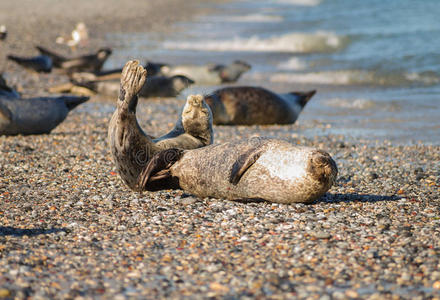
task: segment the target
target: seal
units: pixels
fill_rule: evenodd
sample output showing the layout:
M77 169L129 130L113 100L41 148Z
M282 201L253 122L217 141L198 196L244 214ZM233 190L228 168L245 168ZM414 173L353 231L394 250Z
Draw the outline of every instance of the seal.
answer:
M0 73L0 98L12 98L17 99L15 98L20 98L20 96L18 92L7 84L6 80L4 79L3 74Z
M209 146L192 150L167 149L156 154L149 162L139 177L139 185L141 189L150 190L173 188L177 186L187 192L202 198L207 197L223 198L231 200L263 200L279 203L309 203L324 195L335 182L337 175L337 165L328 153L318 149L298 146L282 140L263 138L251 138L249 139Z
M119 86L120 77L121 79L122 68L115 68L115 69L95 71L96 72L75 72L70 74L71 81L78 82L96 81L113 80L117 80ZM144 67L147 71L149 77L153 76L158 75L161 67L166 66L166 64L162 63L155 63L148 61L144 65Z
M204 101L201 95L193 96L189 96L183 109L182 113L173 130L162 137L153 140L150 136L144 133L137 121L136 114L136 109L138 101L138 94L144 85L146 78L146 70L140 65L138 61L128 61L124 67L122 72L120 86L120 92L117 104L117 108L112 117L109 124L108 135L108 139L110 150L118 172L124 183L131 189L139 192L138 179L140 173L153 155L163 150L174 147L180 149L193 149L211 144L213 139L212 126L212 115L209 108Z
M304 92L292 92L284 94L278 94L260 87L239 86L235 87L228 87L219 89L204 97L211 109L213 114L213 123L219 125L235 125L278 124L290 124L295 122L306 104L316 92L315 90Z
M152 76L147 78L146 82L142 88L139 94L142 97L175 97L178 95L184 90L194 83L193 80L183 75L175 75L170 77L162 76Z
M67 58L54 52L39 46L37 46L38 51L43 55L49 56L52 60L53 64L53 67L63 70L68 73L77 72L96 72L101 70L103 65L108 58L111 54L112 50L108 48L102 48L98 50L95 54L84 55L79 57Z
M139 92L138 96L147 98L156 97L175 97L181 93L185 89L195 82L183 75L176 75L171 77L159 76L148 76L144 84ZM87 76L83 73L77 73L72 75L72 82L73 86L78 86L87 88L99 94L111 96L117 96L119 92L119 80L107 79L110 75L102 76L90 81L86 80ZM89 79L93 79L93 75L88 77Z
M167 134L159 138L152 140L156 145L162 149L174 148L185 149L193 149L206 146L213 143L212 115L211 111L201 95L189 95L183 108L175 127Z
M13 55L9 55L8 54L7 59L11 60L25 68L39 73L50 73L52 69L52 64L53 66L52 59L48 56L44 55L40 55L32 57L22 57Z
M237 81L242 74L250 69L251 67L248 63L238 60L229 65L214 65L210 64L206 65L165 65L160 68L160 74L167 76L180 75L184 75L188 77L193 79L197 84L218 84Z
M16 135L21 134L25 135L36 134L45 134L49 133L65 119L70 111L80 104L86 102L89 98L87 97L65 96L59 97L50 97L30 98L26 99L20 98L0 98L0 135Z

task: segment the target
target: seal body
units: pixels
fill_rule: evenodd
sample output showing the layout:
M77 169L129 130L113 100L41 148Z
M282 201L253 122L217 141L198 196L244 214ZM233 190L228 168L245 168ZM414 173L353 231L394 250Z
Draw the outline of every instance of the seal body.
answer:
M52 59L53 65L56 68L62 69L68 73L77 72L96 72L101 70L103 65L108 58L111 54L112 50L108 48L104 48L100 49L94 54L85 55L76 57L70 58L65 57L42 47L36 46L42 55L48 56Z
M75 82L99 81L110 80L118 80L118 84L121 77L122 68L114 68L116 69L102 70L91 72L77 72L71 73L71 80ZM162 67L167 65L163 63L155 63L147 61L144 66L147 71L148 77L154 76L158 75Z
M52 60L49 56L43 55L36 56L32 57L21 57L12 55L8 55L7 58L10 60L15 62L25 68L31 70L36 71L34 72L50 73L52 69Z
M118 97L117 108L112 117L109 125L108 134L108 139L109 145L116 168L123 182L131 189L135 191L140 191L138 180L140 174L152 157L157 153L168 148L189 149L205 146L212 143L212 115L202 96L189 96L183 109L182 114L173 130L162 137L153 140L150 136L144 133L137 121L136 114L136 109L138 101L138 94L141 90L146 80L146 70L140 65L138 61L129 61L123 69L121 77L119 99Z
M170 77L162 76L152 76L148 77L146 82L142 88L140 92L140 96L145 97L175 97L181 93L185 89L195 82L186 76L180 75L175 75Z
M237 81L240 76L251 68L251 66L245 62L241 61L236 61L229 65L211 65L213 64L205 65L168 65L162 66L160 70L160 74L167 76L179 75L183 75L188 77L194 80L198 84L219 84L227 82L233 82Z
M260 87L239 86L233 87L221 88L206 96L205 99L213 113L213 123L220 125L239 125L272 124L290 124L295 122L304 107L316 91L302 92L294 92L282 94L278 94Z
M171 77L159 76L148 76L138 95L142 97L148 98L153 97L175 97L181 93L185 89L195 82L194 81L182 75L176 75ZM113 79L107 80L109 75L99 77L94 80L84 80L86 77L84 73L73 74L73 86L77 85L78 86L87 88L99 94L111 96L117 96L120 89L120 84L118 79ZM79 76L81 76L81 80L79 80Z
M193 150L185 151L181 158L170 167L170 174L177 179L182 189L199 197L206 197L225 198L231 200L262 199L267 201L280 203L311 202L325 194L336 180L337 168L335 163L328 153L314 148L299 147L282 140L257 138L250 139L217 145L213 145Z
M21 134L25 135L34 134L42 134L49 133L66 118L70 110L89 99L88 97L66 96L57 97L20 99L14 98L0 98L0 135L14 135Z

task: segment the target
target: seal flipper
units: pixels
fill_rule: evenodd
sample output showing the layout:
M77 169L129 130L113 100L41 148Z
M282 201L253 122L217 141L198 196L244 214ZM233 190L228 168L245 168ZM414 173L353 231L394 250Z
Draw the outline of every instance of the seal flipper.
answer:
M51 58L54 66L56 67L60 67L61 63L62 63L67 60L66 59L66 58L58 54L51 51L40 46L36 46L36 47L41 54L44 55L45 55Z
M170 176L169 169L174 163L180 159L184 151L176 148L171 148L159 152L154 155L152 159L148 162L144 169L140 174L138 180L138 184L139 190L144 190L148 183L151 181L162 179Z
M2 125L10 123L12 120L12 114L10 110L0 102L0 127L1 129Z
M302 92L291 92L289 93L295 96L299 97L299 102L302 108L303 107L304 107L313 96L315 95L316 91L317 90L310 90L312 91Z
M60 98L66 105L69 111L73 109L77 106L89 100L89 97L85 96L61 96Z
M12 87L8 86L6 81L4 78L2 73L0 73L0 96L5 96L12 99L13 98L19 98L20 96L18 92L14 89Z
M239 156L233 165L231 171L229 182L233 184L233 185L237 185L244 174L258 159L261 155L263 151L264 150L260 147L256 148L253 148L249 150L245 153Z

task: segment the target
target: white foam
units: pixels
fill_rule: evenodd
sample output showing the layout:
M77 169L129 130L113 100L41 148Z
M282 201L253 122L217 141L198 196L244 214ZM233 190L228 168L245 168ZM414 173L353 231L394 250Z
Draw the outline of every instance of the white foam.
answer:
M280 62L277 66L279 69L284 70L302 70L306 68L307 66L307 64L303 61L301 60L297 57L293 57L288 60L284 62Z
M329 32L317 32L312 34L300 33L293 33L266 38L261 38L257 36L253 36L249 38L244 38L236 37L230 40L219 40L189 41L168 41L164 43L164 47L170 49L196 50L213 51L246 51L269 52L286 52L301 53L324 52L332 52L342 48L348 43L346 37L340 37L333 33Z
M355 99L332 98L324 102L328 106L341 108L352 109L368 109L372 108L376 106L376 104L373 100L359 98Z
M214 17L209 17L210 22L211 21L226 22L243 23L249 23L256 22L260 23L279 22L283 21L283 17L275 15L255 14L249 14L251 15L235 16L219 16L217 19L214 15Z
M290 4L294 5L303 6L316 6L320 4L322 2L319 0L275 0L275 2L280 3Z
M405 78L410 81L417 82L419 82L425 85L429 85L438 84L440 81L440 79L438 75L432 72L424 72L420 73L409 73L405 74Z
M312 83L332 85L346 85L355 83L356 78L364 77L365 80L368 80L365 77L371 77L370 80L374 79L371 74L366 73L361 76L362 71L326 71L324 72L300 73L280 73L272 75L270 79L273 82L303 83Z
M340 70L336 71L328 71L305 73L277 73L272 75L269 79L273 82L299 83L312 84L341 85L349 85L354 84L367 85L369 84L385 86L396 86L416 83L426 85L436 84L440 82L440 78L432 74L410 73L379 74L373 71L355 70Z

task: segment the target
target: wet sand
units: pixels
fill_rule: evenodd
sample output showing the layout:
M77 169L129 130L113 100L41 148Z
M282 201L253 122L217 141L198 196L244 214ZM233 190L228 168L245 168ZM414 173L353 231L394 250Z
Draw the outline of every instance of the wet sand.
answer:
M311 128L325 132L329 125L319 120L304 121L288 126L215 127L215 143L257 135L287 139L294 143L326 149L337 162L340 173L338 181L326 196L310 205L282 205L263 202L240 203L217 199L200 199L178 191L164 191L140 195L127 189L116 174L107 146L107 126L114 108L112 99L95 97L71 113L66 120L49 135L0 137L0 298L13 299L89 299L93 298L116 299L203 298L212 297L234 299L268 298L333 299L440 299L440 184L440 146L397 146L388 141L349 140L339 135L323 135L305 139L300 132ZM23 20L17 27L9 25L10 37L0 44L2 69L10 80L20 84L25 94L43 93L46 85L67 80L58 74L34 75L4 60L4 53L33 54L32 44L39 43L50 45L61 29L68 33L76 22L73 13L68 13L69 25L60 18L42 21L44 32L35 26L45 12L57 13L58 8L51 7L51 1L45 0L31 18L24 17L20 5L32 2L21 1L0 3L0 20ZM129 16L131 12L140 15L135 24L146 27L156 22L190 17L193 13L187 1L149 1L148 5L130 0L125 8L117 7L116 2L99 1L92 8L83 0L83 20L91 27L92 43L77 51L87 53L102 45L111 46L111 42L105 39L106 30L137 30ZM174 126L182 100L140 100L138 114L141 126L151 135L160 135ZM172 28L167 21L158 28L164 33ZM142 18L144 11L156 12L148 18ZM118 22L108 15L118 13ZM70 52L65 47L57 46L60 51ZM59 5L68 5L69 1L58 1ZM4 6L12 9L5 15Z

